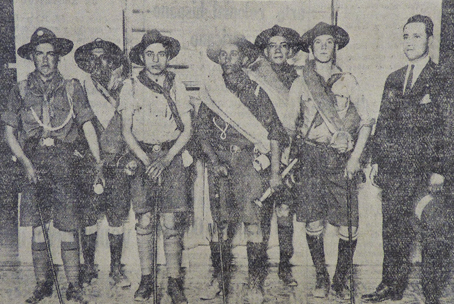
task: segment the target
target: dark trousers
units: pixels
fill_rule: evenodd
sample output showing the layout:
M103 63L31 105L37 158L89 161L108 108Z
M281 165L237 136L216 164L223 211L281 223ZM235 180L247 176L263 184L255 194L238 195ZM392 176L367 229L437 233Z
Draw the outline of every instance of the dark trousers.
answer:
M422 275L421 282L424 296L427 304L437 304L441 296L448 280L450 276L450 257L452 246L444 241L439 241L423 240L422 257L422 267L421 271Z
M411 249L415 234L412 223L414 204L423 185L424 178L418 175L404 174L398 176L381 174L377 182L382 189L383 236L383 244L384 256L382 274L382 283L387 286L393 288L396 294L402 294L408 285L408 281L411 265Z

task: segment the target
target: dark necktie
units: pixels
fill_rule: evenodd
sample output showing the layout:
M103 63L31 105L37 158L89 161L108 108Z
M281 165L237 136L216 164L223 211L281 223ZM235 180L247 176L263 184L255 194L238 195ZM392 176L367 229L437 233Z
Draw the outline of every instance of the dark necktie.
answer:
M410 70L407 81L405 87L404 94L407 94L411 88L412 82L413 77L414 65L411 65Z

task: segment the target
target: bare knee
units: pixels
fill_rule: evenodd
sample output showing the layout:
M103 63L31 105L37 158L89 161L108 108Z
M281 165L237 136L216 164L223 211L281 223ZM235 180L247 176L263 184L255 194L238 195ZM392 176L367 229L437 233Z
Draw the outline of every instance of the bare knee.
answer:
M245 228L247 237L247 241L255 243L259 243L263 241L263 237L261 228L259 224L245 224Z
M322 234L324 229L324 224L322 220L317 220L319 221L307 222L306 225L306 234L310 235L311 236L318 236Z

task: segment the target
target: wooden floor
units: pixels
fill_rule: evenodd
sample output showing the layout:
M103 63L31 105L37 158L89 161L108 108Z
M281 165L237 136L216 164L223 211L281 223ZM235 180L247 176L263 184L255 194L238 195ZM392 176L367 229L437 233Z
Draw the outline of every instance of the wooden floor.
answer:
M265 303L340 303L333 295L326 299L315 299L310 295L315 283L315 272L313 266L294 266L293 271L294 275L300 285L294 288L285 287L277 277L277 250L270 250L270 270L265 283ZM23 303L26 298L31 295L35 282L32 266L28 264L20 266L8 265L0 266L0 303ZM209 266L209 246L200 246L187 252L187 257L190 262L185 269L185 293L190 303L204 303L209 304L222 303L221 297L211 301L203 301L199 299L200 293L210 278L212 270ZM113 287L110 283L107 270L102 267L98 279L93 281L91 286L85 287L85 292L91 303L129 304L134 303L133 295L138 286L140 279L140 269L126 267L126 273L132 282L132 287L124 290ZM235 259L235 268L230 289L229 303L247 303L245 299L246 291L247 274L246 251L244 246L239 246L234 249ZM356 303L361 303L360 295L372 291L381 280L381 268L377 266L365 266L357 265L355 269L355 283L357 287L357 298ZM419 267L415 266L412 271L410 284L406 291L402 301L388 302L395 304L424 303L419 282ZM160 267L159 272L159 289L160 303L171 303L166 293L166 281L165 267ZM442 303L454 303L454 284L453 280L447 288ZM58 275L64 297L67 284L63 271L59 266ZM44 300L40 303L46 304L59 303L55 291L53 297ZM329 273L334 274L334 267L329 265Z

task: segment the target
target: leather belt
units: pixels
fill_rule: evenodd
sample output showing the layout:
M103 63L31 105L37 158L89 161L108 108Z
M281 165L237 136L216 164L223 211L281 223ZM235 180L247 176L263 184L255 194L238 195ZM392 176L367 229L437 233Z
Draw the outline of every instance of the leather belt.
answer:
M147 152L158 152L162 150L168 150L174 145L175 141L176 140L172 141L171 141L158 144L150 144L142 142L139 142L139 144L144 151Z
M38 145L41 147L53 147L63 143L61 140L52 138L50 137L46 137L48 138L40 138L38 142Z

